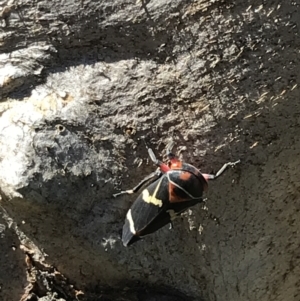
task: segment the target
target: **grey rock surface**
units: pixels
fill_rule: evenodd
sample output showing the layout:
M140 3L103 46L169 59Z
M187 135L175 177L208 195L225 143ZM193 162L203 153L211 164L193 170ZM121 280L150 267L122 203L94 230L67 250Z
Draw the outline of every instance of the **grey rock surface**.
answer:
M176 295L183 300L189 296L197 300L217 301L263 300L295 300L299 294L299 182L299 56L299 1L280 3L273 1L160 1L93 1L21 1L0 1L0 168L1 206L19 228L43 254L46 259L35 258L36 250L30 253L31 260L44 267L35 276L47 273L53 276L52 266L75 287L64 285L63 294L50 284L41 290L29 287L23 301L55 299L77 298L80 290L87 296L114 289L121 297L125 290L149 290L149 297L138 293L126 296L127 300L148 300ZM157 155L162 157L170 138L175 140L177 153L186 161L206 172L216 171L224 162L241 159L242 163L211 184L206 203L192 208L175 221L173 230L164 228L129 248L124 248L120 240L120 233L126 213L135 197L111 198L114 192L133 186L153 169L142 140L144 136ZM6 278L20 279L14 286L18 290L24 287L24 270L21 263L11 257L20 270L18 277L6 265ZM11 287L4 284L1 292L4 299L10 300Z

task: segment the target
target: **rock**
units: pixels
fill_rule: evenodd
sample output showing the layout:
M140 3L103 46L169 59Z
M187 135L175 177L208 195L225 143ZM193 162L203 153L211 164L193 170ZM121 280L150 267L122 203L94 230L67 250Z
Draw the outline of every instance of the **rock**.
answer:
M25 84L29 86L40 78L45 64L47 64L50 58L50 54L51 46L35 45L24 49L17 50L10 53L0 54L0 84L1 98L7 95L9 92L16 91ZM19 95L21 93L18 91Z
M19 241L17 236L13 229L9 227L6 222L1 215L0 220L0 241L1 245L0 256L0 263L1 267L0 274L1 283L0 294L0 299L4 301L15 300L19 300L23 293L23 289L27 284L24 255L18 246L19 246Z
M30 260L36 265L26 297L38 300L78 298L77 292L85 298L148 300L175 298L217 301L226 300L294 300L298 293L298 217L299 175L298 167L299 129L298 48L300 41L297 35L298 4L273 2L257 6L243 1L233 2L215 1L203 2L143 0L125 3L92 2L22 1L1 3L2 16L0 79L1 88L0 119L0 184L3 209L17 227L35 246ZM149 161L142 136L161 159L170 138L175 141L177 151L183 159L207 172L216 171L224 162L241 159L242 164L211 184L207 203L192 208L174 223L174 230L164 228L129 248L124 248L119 238L126 212L136 196L113 199L112 194L126 188L130 188L155 168ZM22 281L26 272L23 265L17 261ZM63 280L54 286L55 270ZM15 277L8 265L4 268L9 278ZM10 286L5 283L5 296L9 296ZM20 245L24 245L22 234L18 234Z

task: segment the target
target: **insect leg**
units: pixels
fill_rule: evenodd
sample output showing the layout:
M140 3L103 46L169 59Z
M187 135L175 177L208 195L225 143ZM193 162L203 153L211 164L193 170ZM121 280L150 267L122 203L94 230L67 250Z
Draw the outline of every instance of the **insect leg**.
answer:
M232 166L232 167L241 162L240 161L239 159L238 161L234 162L229 162L223 165L222 167L215 175L211 174L203 174L203 175L207 180L211 180L215 179L221 175L225 170L228 166Z
M147 182L151 180L151 182L152 182L157 179L157 178L161 176L162 173L159 169L154 172L153 172L147 176L134 187L134 188L127 190L119 192L120 193L113 194L113 197L116 197L123 194L132 194L136 192ZM154 177L155 179L153 179Z

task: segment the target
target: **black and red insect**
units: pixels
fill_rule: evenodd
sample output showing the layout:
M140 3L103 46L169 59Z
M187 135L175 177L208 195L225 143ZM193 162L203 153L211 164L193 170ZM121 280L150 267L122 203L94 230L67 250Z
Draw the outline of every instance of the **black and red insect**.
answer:
M188 208L202 202L203 200L203 193L208 187L208 180L215 179L222 174L225 169L229 166L233 166L240 162L240 161L226 163L215 175L202 173L195 167L181 161L168 149L167 153L169 160L167 164L157 160L152 150L147 147L149 155L152 161L158 166L157 170L146 177L136 186L132 189L115 194L114 197L123 194L131 194L136 192L147 182L151 184L145 188L133 204L127 213L123 228L122 239L124 246L130 245L145 236L152 233L166 225L172 223L172 220Z

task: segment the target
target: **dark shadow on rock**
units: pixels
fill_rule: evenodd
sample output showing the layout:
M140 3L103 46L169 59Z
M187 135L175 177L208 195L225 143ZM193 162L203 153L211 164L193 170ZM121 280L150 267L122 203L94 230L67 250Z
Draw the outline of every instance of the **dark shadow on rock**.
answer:
M124 287L124 289L120 291L103 289L98 287L87 289L90 293L88 299L90 301L94 301L98 300L101 295L100 300L107 301L119 300L121 301L125 300L131 301L135 300L142 301L194 301L195 299L187 296L179 291L171 287L163 286L150 286L146 284L144 285L141 283L125 283L120 285L120 287ZM202 299L197 299L198 301L202 301ZM95 296L93 299L93 294Z
M24 288L28 283L26 272L25 255L20 248L20 243L18 238L16 234L13 229L9 227L6 220L2 218L2 208L0 208L0 246L1 244L0 253L0 282L1 286L0 293L0 299L4 301L15 300L20 300L21 297L24 291Z

